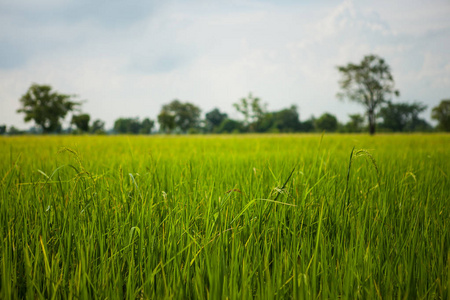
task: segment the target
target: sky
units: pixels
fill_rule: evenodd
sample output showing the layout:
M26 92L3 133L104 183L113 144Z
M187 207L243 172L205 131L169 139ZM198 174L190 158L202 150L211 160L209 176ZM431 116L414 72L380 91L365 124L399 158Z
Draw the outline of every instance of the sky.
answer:
M214 0L123 1L113 0L0 0L0 123L26 130L34 124L23 122L24 115L16 112L20 105L19 99L33 83L50 85L60 93L77 95L77 101L83 101L82 112L91 114L91 120L98 119L105 121L107 130L120 117L156 118L162 106L175 99L196 104L206 113L216 107L235 118L240 116L231 105L251 93L266 103L270 112L297 104L301 120L327 112L335 114L342 123L348 120L348 114L364 112L364 108L355 103L337 100L336 95L339 91L337 66L360 62L365 55L375 54L385 59L390 67L400 96L392 102L409 102L420 101L428 106L422 117L430 121L431 108L450 95L450 0L351 1L237 0L224 1Z

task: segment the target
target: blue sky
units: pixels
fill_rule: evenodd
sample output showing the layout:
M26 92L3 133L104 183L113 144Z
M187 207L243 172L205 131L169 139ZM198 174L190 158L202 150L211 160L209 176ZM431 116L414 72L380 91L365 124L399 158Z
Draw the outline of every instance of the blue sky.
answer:
M364 112L357 104L336 100L339 75L335 67L350 62L358 63L366 54L376 54L384 58L391 67L396 84L402 95L393 102L420 101L428 105L428 109L422 116L430 121L430 109L450 94L450 2L437 0L425 1L251 1L148 1L26 0L0 1L0 124L14 125L20 128L29 128L33 123L24 124L22 115L17 114L19 99L32 83L49 84L62 93L79 95L79 100L85 100L82 111L106 121L108 129L118 117L148 117L155 119L162 105L174 99L196 103L205 113L217 106L233 117L239 117L231 105L251 92L268 104L269 110L276 110L297 104L302 120L328 112L335 114L341 121L346 121L349 113Z

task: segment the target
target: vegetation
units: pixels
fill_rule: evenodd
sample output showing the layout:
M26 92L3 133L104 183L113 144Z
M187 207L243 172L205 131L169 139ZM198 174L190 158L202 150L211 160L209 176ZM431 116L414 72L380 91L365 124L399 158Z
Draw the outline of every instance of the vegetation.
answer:
M218 128L222 123L222 122L228 118L228 114L220 112L219 108L215 108L209 112L205 114L205 126L206 132L216 132Z
M88 132L89 128L90 115L86 114L82 114L78 115L73 115L72 117L71 124L74 124L80 132Z
M105 127L104 129L105 124L106 123L101 120L97 119L98 120L95 120L90 128L90 132L96 134L104 134L105 132Z
M448 299L450 295L450 213L448 199L450 191L448 149L449 135L416 135L399 136L380 135L376 138L358 135L276 135L164 137L120 136L116 137L58 136L0 138L0 298L57 299L125 299L200 298L227 299L274 298L373 299L377 298L420 299Z
M393 77L390 68L383 59L375 55L369 55L364 57L360 64L356 64L350 63L345 66L339 66L338 69L342 76L339 82L340 87L342 91L337 94L338 98L343 99L347 98L364 106L368 118L369 130L371 135L375 134L376 122L377 113L381 105L389 101L392 95L399 96L399 91L395 90Z
M360 64L349 63L345 66L339 66L338 70L342 76L339 82L341 90L337 95L339 99L348 99L363 105L369 121L365 124L363 115L357 114L349 115L350 119L346 124L341 124L333 114L325 113L317 119L313 116L302 122L296 105L277 111L268 111L267 106L259 97L254 97L251 93L232 105L242 116L243 120L234 120L216 108L205 114L205 118L201 119L201 109L193 103L187 102L183 103L176 99L169 103L163 105L157 117L159 128L154 130L155 121L147 118L141 122L138 118L120 118L115 121L113 130L108 132L123 134L180 133L273 133L282 132L286 133L297 132L337 132L356 133L368 130L371 135L375 133L377 119L381 121L379 127L382 132L427 132L436 130L419 116L427 107L419 102L392 103L391 97L400 93L395 88L390 68L383 59L375 55L369 55L364 57ZM81 103L72 101L73 96L53 92L51 86L33 84L20 100L23 107L17 111L25 114L25 121L33 120L38 128L32 128L25 132L12 127L7 131L6 125L0 126L0 135L7 134L12 135L26 133L32 134L41 133L84 133L105 134L105 123L98 119L90 126L90 114L72 115L71 125L77 126L75 131L70 127L63 132L61 122L69 112L74 111ZM439 106L432 108L432 118L438 121L437 131L450 131L450 100L442 100Z
M41 127L44 133L55 132L61 131L61 121L67 114L69 112L73 111L80 103L71 100L74 96L62 94L52 91L52 87L48 85L43 85L33 84L21 98L20 100L22 108L16 111L25 114L24 120L27 122L33 120L37 126Z
M249 93L248 97L241 98L239 102L233 104L234 108L243 115L244 119L243 126L246 127L249 132L253 132L257 131L260 124L263 120L267 112L266 104L262 104L260 98L256 97Z
M337 118L333 115L329 113L324 113L321 117L315 120L315 126L318 130L322 131L333 132L337 130L338 124Z
M199 107L189 102L183 103L178 100L173 100L172 102L163 106L161 111L158 117L158 121L162 130L166 132L170 132L175 129L179 130L181 132L185 133L189 131L189 129L194 129L198 128L200 120L200 115L201 111Z
M253 128L255 128L256 132L297 132L301 130L301 124L299 120L299 115L297 111L297 106L293 105L289 108L280 110L280 111L265 113L260 117L258 121L253 124Z
M244 132L244 130L243 123L236 120L226 118L222 123L221 123L217 131L217 133L237 133Z
M345 128L344 130L345 132L356 133L362 132L364 129L364 118L362 115L358 114L351 114L349 115L350 121L345 124Z
M399 103L395 104L388 101L387 106L381 108L379 115L383 120L380 127L396 132L426 131L430 131L431 127L425 120L419 118L419 114L425 110L426 106L419 103L415 103L411 104L407 103Z
M141 122L140 123L139 118L120 118L115 121L114 125L114 129L116 133L125 134L150 134L152 129L154 126L154 121L151 120L147 118Z
M438 125L437 127L438 129L443 131L450 132L450 99L443 99L438 106L433 108L432 113L432 118L438 121Z

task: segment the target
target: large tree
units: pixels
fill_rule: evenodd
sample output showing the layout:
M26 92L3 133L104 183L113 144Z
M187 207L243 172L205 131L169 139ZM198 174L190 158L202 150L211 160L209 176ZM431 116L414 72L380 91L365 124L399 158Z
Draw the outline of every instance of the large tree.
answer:
M198 127L200 119L200 115L201 111L199 107L189 102L183 103L178 100L173 100L171 103L163 105L162 109L158 117L158 121L162 130L165 131L170 131L176 128L183 132L187 132L190 128L194 129Z
M432 118L438 121L438 124L437 129L449 132L450 130L450 99L443 99L440 104L432 109Z
M26 93L21 97L20 101L23 107L19 109L16 112L25 113L24 121L27 122L33 120L37 126L41 127L44 133L55 132L61 130L61 120L64 119L68 112L73 111L80 103L71 100L75 97L72 95L60 94L52 90L52 87L48 85L44 85L32 84Z
M369 55L364 57L360 64L356 64L350 63L345 66L337 66L342 77L339 81L339 85L342 91L336 95L341 99L346 99L359 103L365 107L369 126L369 131L372 136L375 132L376 124L376 115L381 105L390 100L393 95L399 96L399 91L395 89L394 80L389 65L381 58L375 55Z

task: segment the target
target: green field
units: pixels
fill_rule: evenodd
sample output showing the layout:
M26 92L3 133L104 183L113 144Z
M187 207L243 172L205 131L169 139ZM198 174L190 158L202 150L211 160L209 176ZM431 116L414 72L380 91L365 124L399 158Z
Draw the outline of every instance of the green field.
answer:
M56 299L189 299L247 299L251 298L276 299L338 299L413 298L450 299L450 134L416 135L328 135L130 136L45 136L0 138L0 252L1 298Z

